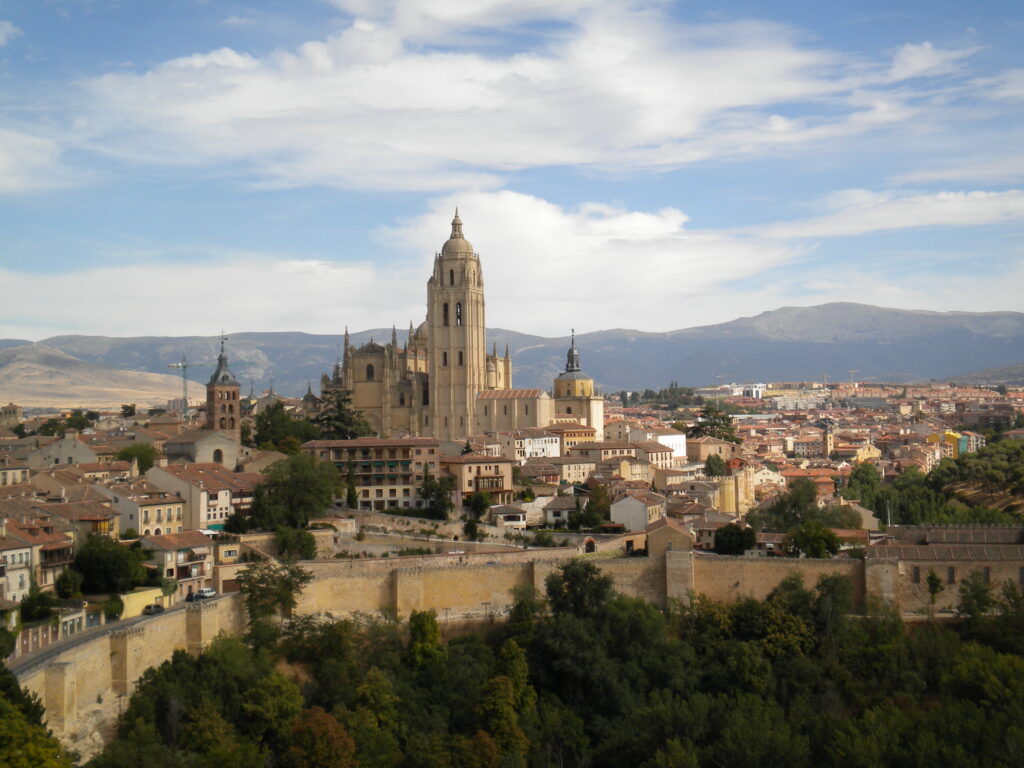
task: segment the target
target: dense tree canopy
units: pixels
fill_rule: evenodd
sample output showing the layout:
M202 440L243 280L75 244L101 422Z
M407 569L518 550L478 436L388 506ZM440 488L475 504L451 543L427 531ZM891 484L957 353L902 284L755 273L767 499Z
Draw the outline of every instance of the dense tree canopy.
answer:
M710 403L702 408L697 422L686 428L686 433L689 438L712 437L739 444L742 440L735 434L735 427L729 414L717 405Z
M851 583L842 576L825 576L809 590L796 575L786 579L763 600L745 598L726 605L698 597L666 614L639 600L615 595L591 562L577 561L557 570L548 582L551 613L538 615L536 598L522 589L508 625L443 641L436 615L415 612L408 623L295 616L272 644L250 647L222 637L198 658L179 651L169 662L144 674L120 722L119 739L90 764L92 768L304 766L592 766L596 768L687 766L810 768L928 768L938 765L978 768L1018 765L1024 738L1020 717L1024 703L1024 596L1014 583L990 595L992 611L978 611L975 621L952 628L929 622L908 627L886 608L873 606L853 621ZM276 671L283 659L302 686Z
M298 446L305 442L318 438L322 432L314 423L302 418L292 418L285 410L282 402L276 401L256 416L255 442L259 448L273 449L292 454L298 452Z
M333 464L306 454L296 454L273 464L266 471L266 480L254 490L252 509L252 522L262 530L274 530L281 525L295 528L304 528L312 517L320 516L343 489L342 477Z
M319 414L313 421L318 430L321 439L351 439L372 434L373 430L358 411L353 410L351 402L351 393L346 390L339 390L327 394L321 406Z

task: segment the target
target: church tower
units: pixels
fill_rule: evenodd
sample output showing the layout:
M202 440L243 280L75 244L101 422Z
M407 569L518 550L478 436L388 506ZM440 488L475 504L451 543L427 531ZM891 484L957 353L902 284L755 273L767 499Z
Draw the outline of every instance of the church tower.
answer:
M462 222L456 209L450 237L435 258L433 273L428 282L427 326L429 349L429 403L424 416L424 431L442 440L463 438L473 433L476 394L487 388L487 357L485 347L485 321L483 280L479 257L463 235Z
M225 346L226 338L222 336L217 368L207 385L207 400L206 429L223 432L236 441L240 441L240 429L241 425L239 403L240 385L229 369Z
M604 404L603 397L596 393L593 379L582 371L579 352L575 344L575 335L573 331L565 369L554 381L555 418L559 421L573 421L593 427L597 430L595 439L602 440L604 424Z

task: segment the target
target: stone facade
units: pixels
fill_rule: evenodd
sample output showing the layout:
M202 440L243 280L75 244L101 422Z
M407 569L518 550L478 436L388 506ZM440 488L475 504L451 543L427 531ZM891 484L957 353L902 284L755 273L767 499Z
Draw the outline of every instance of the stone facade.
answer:
M351 406L361 414L379 436L417 436L448 440L463 440L469 435L544 426L561 419L594 426L599 432L603 426L603 399L594 392L593 381L582 373L574 343L571 348L566 372L556 379L554 398L541 390L512 388L512 361L508 348L500 356L495 345L489 353L486 348L484 284L480 258L462 232L462 221L456 211L450 237L435 256L433 270L427 285L427 317L419 327L410 326L404 343L400 345L395 327L388 343L372 341L354 348L346 330L343 359L321 379L321 405L342 392L351 393Z

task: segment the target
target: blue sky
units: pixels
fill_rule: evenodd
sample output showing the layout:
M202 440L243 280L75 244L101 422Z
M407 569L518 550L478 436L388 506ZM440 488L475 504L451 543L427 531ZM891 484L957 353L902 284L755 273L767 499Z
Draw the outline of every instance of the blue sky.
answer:
M844 300L916 309L980 311L1024 310L1024 9L1015 2L733 2L729 3L556 0L284 0L246 3L211 0L0 0L0 336L37 340L54 334L169 335L266 330L326 332L420 322L431 258L447 236L452 210L458 204L468 237L483 257L490 325L547 335L621 327L658 331L727 320L783 306Z

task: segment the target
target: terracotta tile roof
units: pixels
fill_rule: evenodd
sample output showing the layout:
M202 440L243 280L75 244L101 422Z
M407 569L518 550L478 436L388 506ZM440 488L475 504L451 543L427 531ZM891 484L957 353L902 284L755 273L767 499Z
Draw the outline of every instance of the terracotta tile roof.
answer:
M547 393L541 389L509 389L507 390L486 390L477 394L477 400L516 399L534 399L547 396Z
M208 491L249 491L254 490L256 485L263 481L263 476L257 473L235 473L218 464L208 463L196 463L194 464L169 465L160 469L177 478Z
M309 449L332 448L377 448L400 447L439 447L439 441L431 438L413 438L362 438L347 440L315 440L304 443L300 448Z
M211 546L213 542L208 536L197 531L186 531L181 533L167 534L142 537L142 541L151 545L156 549L169 550L191 549Z
M992 546L970 545L934 545L876 545L867 548L866 553L868 558L896 558L909 561L1011 561L1024 560L1024 545L996 545Z
M441 464L463 464L488 463L516 463L514 459L475 452L464 455L456 456L443 456L439 459Z

